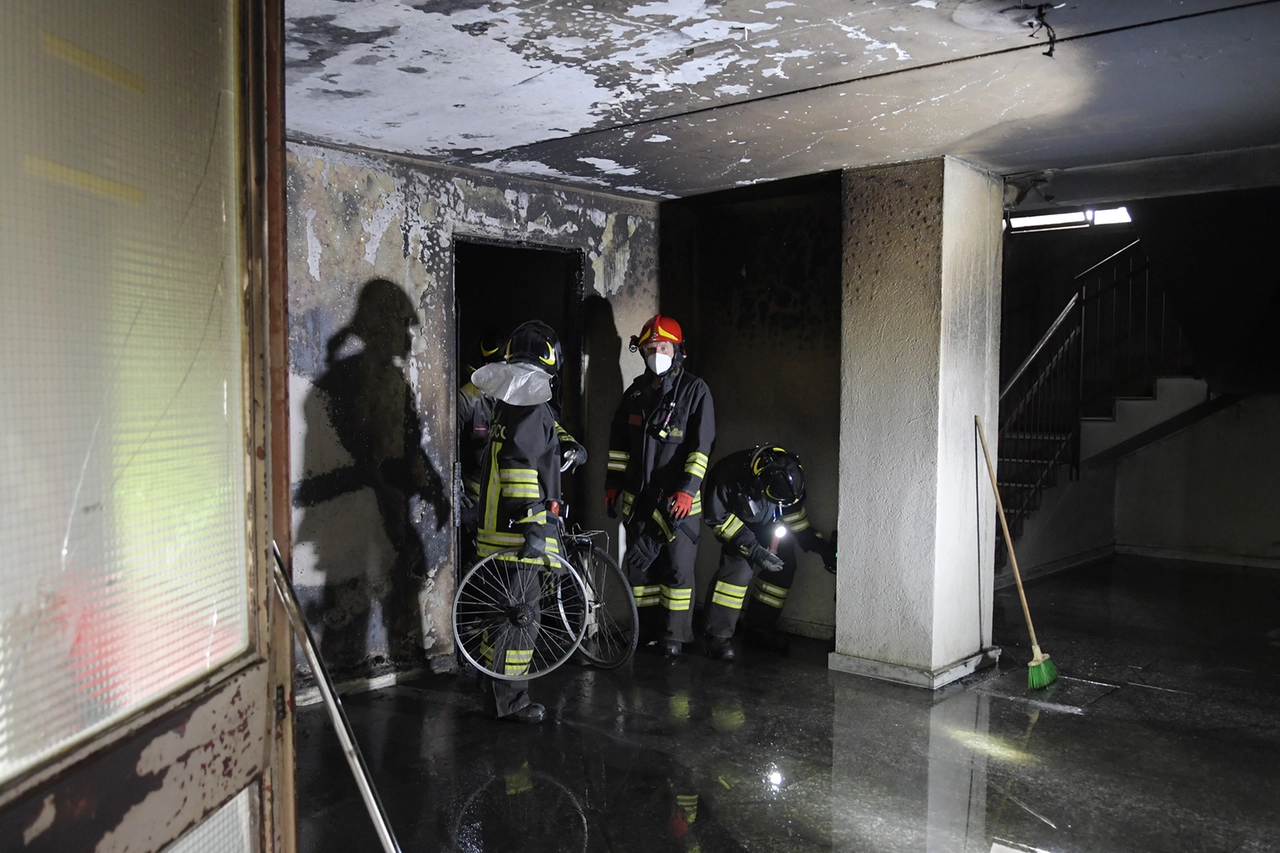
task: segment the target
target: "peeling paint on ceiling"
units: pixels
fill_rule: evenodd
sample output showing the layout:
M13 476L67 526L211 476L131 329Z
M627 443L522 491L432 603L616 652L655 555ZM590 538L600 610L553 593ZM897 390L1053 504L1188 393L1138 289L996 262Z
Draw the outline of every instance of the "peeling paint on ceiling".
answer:
M606 0L585 4L539 0L287 0L287 116L294 138L359 147L642 196L679 196L821 171L950 154L1005 172L1082 166L1280 144L1280 4L1235 0L1079 0L1047 12L1058 41L1053 57L1045 56L1048 30L1037 27L1034 4L979 0Z

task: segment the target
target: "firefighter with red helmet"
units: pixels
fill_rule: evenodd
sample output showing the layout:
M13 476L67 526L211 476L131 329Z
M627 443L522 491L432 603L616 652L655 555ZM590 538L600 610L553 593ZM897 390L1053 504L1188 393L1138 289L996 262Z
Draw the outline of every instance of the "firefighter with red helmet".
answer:
M532 320L517 327L506 342L503 360L475 371L472 382L494 401L487 448L480 471L479 518L475 547L481 559L507 548L520 548L517 560L530 568L519 579L523 600L535 613L527 627L514 629L492 639L486 656L509 677L528 673L539 628L539 571L547 562L547 554L559 555L558 520L553 516L561 495L561 467L568 459L562 457L560 432L552 402L563 356L557 335L545 322ZM545 707L530 700L527 681L484 680L487 709L498 719L537 724L544 719Z
M631 338L631 349L644 356L646 371L625 391L612 423L606 487L606 505L611 517L621 513L627 538L625 563L641 618L642 629L661 642L661 652L670 659L680 655L684 643L692 642L693 589L701 507L701 486L715 438L714 405L706 383L684 369L684 339L679 323L659 313L645 323L639 335Z
M730 454L713 465L706 482L705 520L722 544L720 565L707 593L705 629L709 657L730 662L735 655L730 640L745 604L744 622L749 640L777 651L786 650L786 638L775 627L797 569L796 547L820 555L828 571L835 571L836 549L834 541L823 538L807 519L803 471L797 456L776 445L762 445ZM752 587L753 568L762 572Z

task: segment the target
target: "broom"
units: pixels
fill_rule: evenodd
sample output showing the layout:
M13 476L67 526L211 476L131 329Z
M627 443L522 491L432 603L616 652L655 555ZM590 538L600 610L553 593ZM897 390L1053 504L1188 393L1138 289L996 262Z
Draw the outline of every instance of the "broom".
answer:
M1057 668L1048 655L1042 652L1038 644L1022 583L1018 566L1004 512L997 483L996 473L990 456L980 416L975 416L975 423L981 442L996 501L1001 528L1008 552L1021 604L1031 640L1033 656L1028 665L1028 688L1032 690L1042 689L1053 683L1057 677Z

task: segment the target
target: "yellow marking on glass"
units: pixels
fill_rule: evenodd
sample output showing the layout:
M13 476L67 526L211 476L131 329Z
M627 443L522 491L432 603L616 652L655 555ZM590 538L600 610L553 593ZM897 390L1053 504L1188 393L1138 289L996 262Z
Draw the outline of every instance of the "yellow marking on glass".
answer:
M138 94L144 94L146 90L145 78L63 38L42 29L42 43L46 53L79 69Z
M134 204L141 205L145 200L145 192L139 188L39 157L26 154L24 166L26 172L36 177L40 177L68 187L105 197Z

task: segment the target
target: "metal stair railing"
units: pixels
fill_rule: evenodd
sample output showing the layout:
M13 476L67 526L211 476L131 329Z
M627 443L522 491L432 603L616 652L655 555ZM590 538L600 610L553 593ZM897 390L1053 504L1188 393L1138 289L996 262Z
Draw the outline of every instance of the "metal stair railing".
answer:
M1060 467L1068 464L1071 478L1079 477L1081 416L1111 409L1115 397L1148 393L1156 376L1188 374L1191 363L1187 344L1165 293L1151 282L1145 253L1137 240L1076 276L1078 288L1039 341L1001 389L998 434L998 482L1009 491L1006 509L1013 536L1018 535L1027 516L1038 507L1042 491L1054 482Z
M1190 353L1180 325L1172 312L1167 294L1152 283L1147 258L1137 240L1076 276L1081 302L1081 401L1085 415L1110 412L1112 400L1118 396L1144 396L1149 393L1153 379L1161 375L1185 375L1191 367Z

